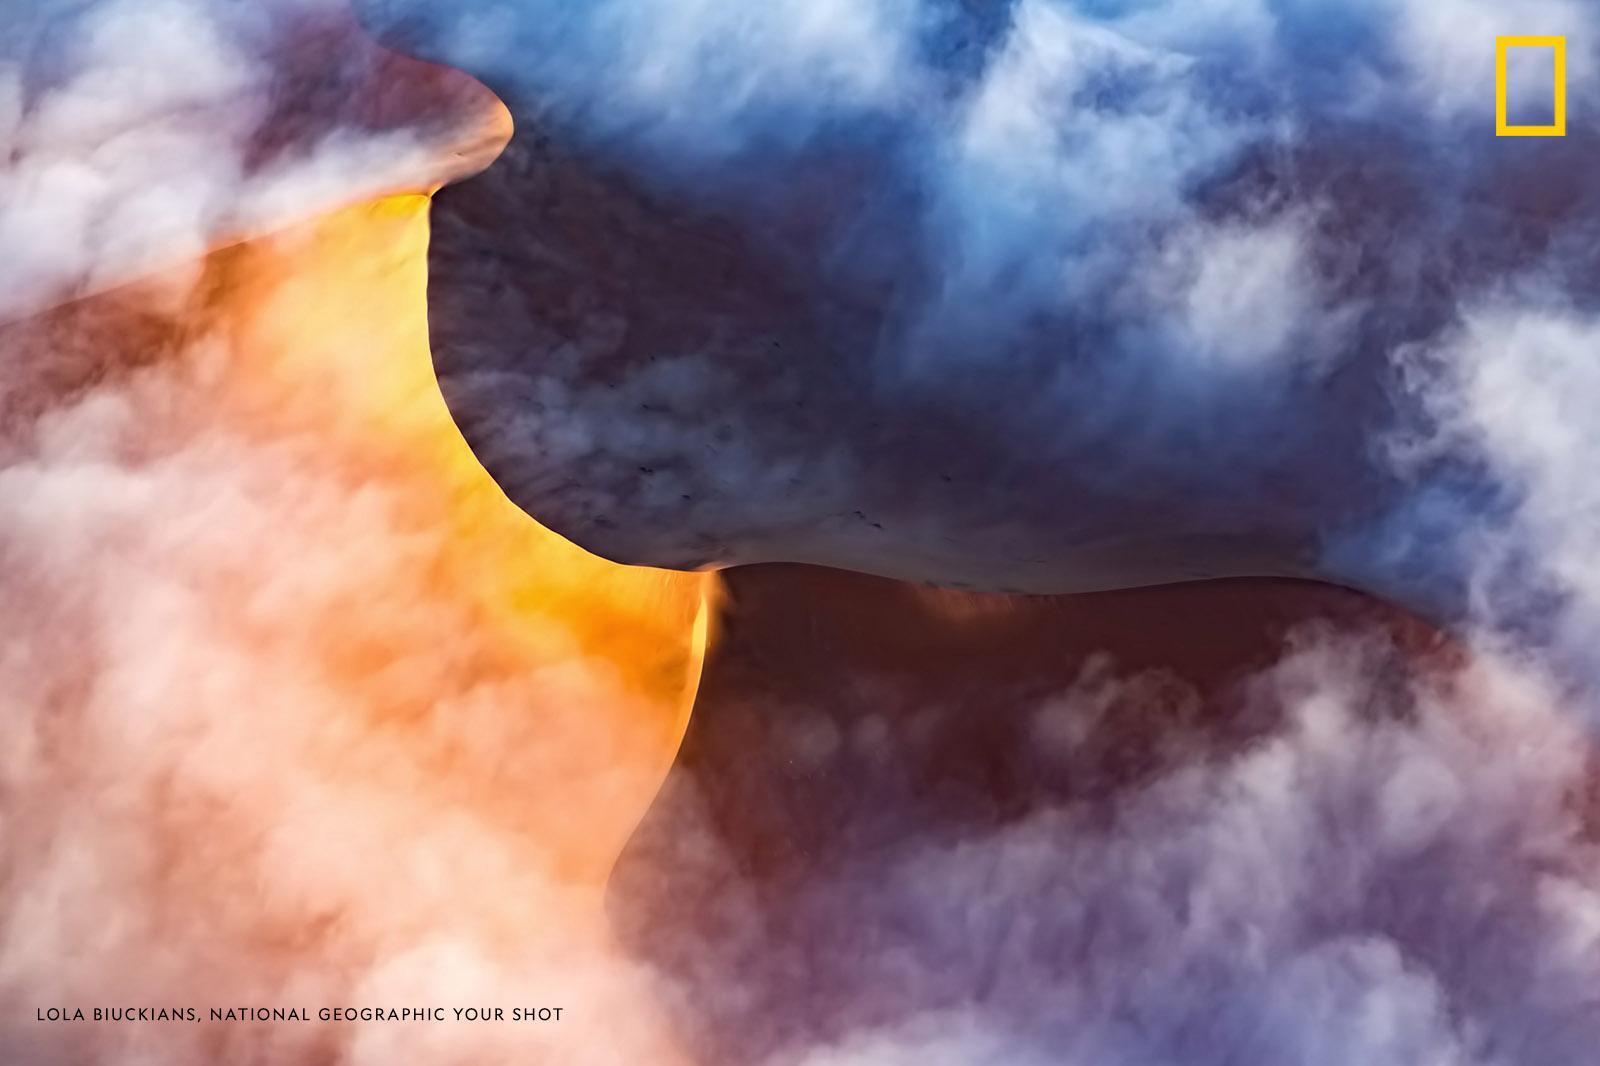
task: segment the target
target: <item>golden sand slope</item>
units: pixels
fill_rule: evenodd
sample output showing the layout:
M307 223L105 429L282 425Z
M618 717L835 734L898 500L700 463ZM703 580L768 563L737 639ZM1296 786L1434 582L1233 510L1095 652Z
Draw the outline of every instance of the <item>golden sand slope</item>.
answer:
M674 756L699 676L712 576L625 568L591 556L544 529L507 501L458 436L431 375L424 302L427 198L407 195L348 208L282 236L214 253L199 272L90 299L0 337L30 395L0 389L0 606L14 622L0 658L0 820L0 995L8 1015L0 1041L41 1061L502 1062L671 1062L675 1053L647 980L614 953L600 904L604 878ZM34 1006L97 1006L392 1006L565 1007L562 1024L53 1026L32 1021Z

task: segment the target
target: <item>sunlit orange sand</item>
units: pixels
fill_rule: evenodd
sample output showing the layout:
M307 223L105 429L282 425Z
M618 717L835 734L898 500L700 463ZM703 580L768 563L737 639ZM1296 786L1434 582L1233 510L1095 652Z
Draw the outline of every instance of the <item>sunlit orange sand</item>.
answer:
M254 1061L531 1062L671 1062L674 1055L643 978L614 954L600 907L602 882L673 760L698 680L713 576L618 567L551 534L508 502L459 438L432 377L424 313L428 199L403 195L343 210L285 235L214 253L201 271L95 298L24 327L8 343L95 370L53 382L49 400L8 403L30 419L0 477L5 587L30 606L4 666L7 813L33 811L8 827L7 998L32 1004L251 1006L565 1007L559 1025L214 1025L26 1031L28 1041L86 1056L132 1040L167 1062L249 1053Z
M425 325L426 198L404 195L349 209L290 236L243 250L224 271L237 279L234 345L244 358L222 390L226 421L271 440L301 439L321 453L304 460L336 468L358 493L382 491L391 522L408 536L426 538L412 581L418 601L448 605L460 631L475 634L471 656L444 655L452 636L430 631L424 619L387 615L359 628L340 625L340 611L359 617L363 603L328 604L327 626L306 626L302 652L337 682L366 688L359 712L382 738L372 769L393 765L381 749L408 752L438 724L449 727L422 764L448 801L474 799L502 808L498 815L526 829L564 870L602 877L671 761L686 722L703 653L706 599L713 576L619 566L590 554L545 529L513 506L478 463L452 423L432 375ZM458 708L456 716L434 706L440 693L519 683L531 669L558 671L546 683L580 690L516 714L514 692ZM538 757L542 773L527 775L527 756Z

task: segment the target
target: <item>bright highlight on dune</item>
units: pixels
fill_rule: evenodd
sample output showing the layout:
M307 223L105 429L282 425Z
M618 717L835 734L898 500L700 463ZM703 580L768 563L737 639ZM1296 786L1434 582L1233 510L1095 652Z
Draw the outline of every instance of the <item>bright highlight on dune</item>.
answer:
M1600 1041L1600 523L1600 291L1597 266L1600 10L1585 0L1225 0L26 0L0 23L0 1066L1593 1066ZM1495 139L1493 42L1504 20L1568 37L1572 57L1568 137Z
M41 361L32 396L11 391L0 483L0 595L14 624L1 665L6 878L0 974L8 1030L34 1007L288 1007L565 1008L561 1023L438 1027L177 1024L16 1030L6 1040L38 1045L24 1061L227 1061L271 1047L273 1061L396 1062L460 1061L498 1062L567 1061L576 1048L603 1046L620 1061L672 1061L649 999L608 946L598 889L676 752L700 670L711 576L629 569L592 557L543 529L508 502L461 441L433 382L423 313L427 199L411 195L355 206L277 237L214 253L198 272L119 290L8 328L7 350Z

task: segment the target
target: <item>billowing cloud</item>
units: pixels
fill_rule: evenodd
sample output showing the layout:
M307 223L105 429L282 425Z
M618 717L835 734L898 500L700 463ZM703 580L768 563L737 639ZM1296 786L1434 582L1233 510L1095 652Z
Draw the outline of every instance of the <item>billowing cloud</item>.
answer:
M1429 472L1440 483L1478 485L1477 492L1441 493L1439 522L1451 524L1434 539L1407 539L1407 531L1421 526L1412 503L1383 526L1387 546L1418 571L1443 564L1463 572L1473 622L1551 653L1586 684L1593 680L1592 650L1600 625L1600 573L1595 570L1597 489L1590 467L1597 439L1588 411L1600 392L1594 357L1600 350L1600 325L1592 314L1556 297L1535 277L1521 286L1463 311L1459 324L1432 344L1398 353L1410 389L1425 406L1426 417L1409 433L1393 441L1395 461L1405 470ZM1429 473L1414 475L1427 485Z
M672 1061L674 1041L636 967L611 949L597 888L671 758L697 678L704 576L628 571L585 555L517 512L470 457L443 408L428 365L422 296L427 201L416 195L358 207L208 258L200 270L144 281L4 328L0 351L25 373L10 382L0 454L0 604L10 622L0 657L4 845L0 869L0 1039L13 1063L194 1063L262 1055L279 1062L502 1061ZM318 1023L319 1007L444 1009L441 1023ZM197 1009L200 1021L40 1022L35 1011ZM563 1008L562 1021L462 1024L453 1008ZM307 1009L311 1022L210 1022L211 1009Z
M1591 991L1600 971L1600 871L1595 867L1592 734L1555 689L1507 659L1422 652L1384 610L1328 589L1223 584L1008 605L997 615L947 615L863 583L755 573L730 576L735 611L675 773L621 866L612 907L630 945L678 982L669 999L703 1061L868 1066L934 1061L1131 1066L1369 1062L1475 1066L1585 1062L1600 1026ZM757 669L780 633L802 644L796 665ZM897 618L905 633L884 634L877 616ZM808 657L827 657L829 676L816 678Z
M367 0L361 17L383 40L481 75L509 102L522 131L495 169L440 196L431 275L435 353L445 391L468 438L515 500L565 534L613 558L678 566L794 559L985 588L1055 592L1221 574L1290 573L1360 584L1453 621L1470 614L1471 565L1443 525L1508 492L1471 470L1399 470L1379 441L1429 425L1431 402L1405 384L1404 352L1440 344L1514 278L1536 274L1559 301L1592 299L1595 196L1578 176L1594 166L1594 13L1568 0L1521 4L1222 0L1213 3L875 2L841 13L816 5L480 3L445 10L401 0ZM1494 36L1532 31L1568 37L1570 136L1546 141L1493 138ZM664 366L706 402L660 394Z
M8 149L0 180L0 247L7 249L0 279L0 321L194 260L219 243L267 232L322 210L400 189L429 187L490 158L505 132L499 107L466 77L442 78L417 63L386 54L355 33L343 8L326 0L273 0L265 4L232 5L196 0L122 1L8 5L0 55L0 143Z
M786 558L1011 590L1056 591L1228 574L1312 574L1363 585L1450 622L1472 661L1412 671L1387 633L1294 630L1211 705L1169 662L1124 663L1138 631L1063 678L1034 667L928 694L908 672L862 670L799 599L793 616L829 648L799 693L763 674L784 656L735 643L724 660L753 730L800 777L862 766L807 814L852 846L825 862L779 835L757 857L808 859L791 911L771 911L760 868L720 836L718 796L672 787L655 816L679 865L644 885L654 911L602 914L598 883L666 771L694 684L708 577L628 569L596 560L515 512L456 437L427 373L420 199L389 199L277 237L202 255L298 216L471 169L506 131L498 108L447 72L376 53L321 1L12 4L0 41L0 554L3 852L0 856L0 1040L18 1062L411 1061L669 1063L730 1041L770 1066L969 1061L1145 1066L1272 1062L1540 1066L1586 1062L1596 1034L1597 911L1588 690L1599 599L1586 468L1594 383L1593 13L1575 1L833 2L361 3L382 38L477 73L509 102L520 132L493 169L438 199L427 293L437 370L467 438L511 497L556 530L623 560L691 566ZM68 1006L563 1006L558 1026L48 1026L31 1010ZM1570 35L1572 136L1559 143L1492 139L1492 35L1532 30ZM1040 603L921 592L961 636L911 657L945 659ZM914 800L959 813L930 830L896 793L951 728L959 768ZM1181 630L1173 661L1232 631L1220 614L1151 612ZM986 763L951 723L1022 722L1016 746ZM1017 767L1069 785L986 821ZM612 936L647 912L666 957Z

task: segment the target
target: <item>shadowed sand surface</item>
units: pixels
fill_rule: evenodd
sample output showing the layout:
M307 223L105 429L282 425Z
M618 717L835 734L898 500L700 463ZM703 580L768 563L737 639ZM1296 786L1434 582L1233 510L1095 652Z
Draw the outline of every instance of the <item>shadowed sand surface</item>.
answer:
M1062 597L1011 597L950 592L804 566L772 565L728 571L726 603L682 750L658 800L625 852L612 881L610 910L625 945L668 977L688 1045L708 1063L783 1061L782 1049L822 1047L854 1031L897 1025L927 1012L1007 1003L1001 971L1013 969L1059 1002L1059 1024L1075 1012L1062 975L1095 963L1095 951L1065 935L1094 894L1073 881L1090 843L1171 778L1218 768L1289 729L1301 706L1267 676L1296 654L1353 656L1366 664L1351 694L1356 729L1414 715L1413 686L1461 666L1461 650L1425 623L1365 595L1328 585L1287 580L1231 580ZM1128 893L1160 891L1161 872L1129 869ZM1032 840L1020 861L1005 841L1018 835ZM1115 908L1108 908L1102 935L1117 938Z

